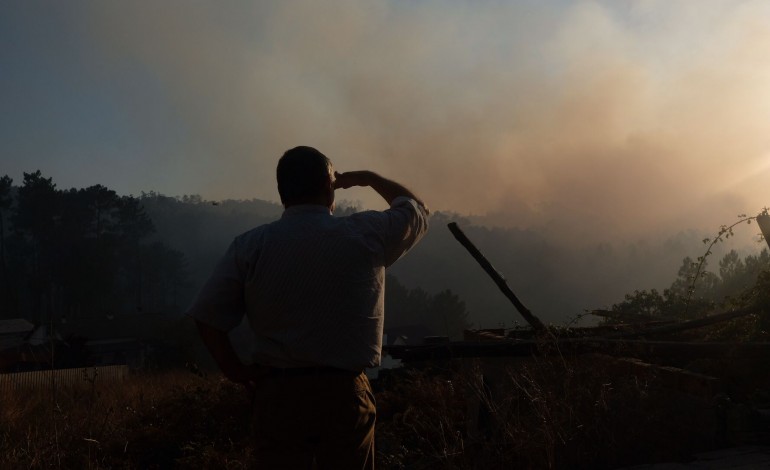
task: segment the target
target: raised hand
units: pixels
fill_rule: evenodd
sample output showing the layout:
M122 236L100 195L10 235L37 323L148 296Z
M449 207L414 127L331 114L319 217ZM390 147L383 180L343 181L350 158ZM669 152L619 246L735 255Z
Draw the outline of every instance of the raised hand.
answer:
M334 175L335 179L334 184L334 189L347 189L354 186L369 186L372 174L370 171L353 171L341 173L335 171Z

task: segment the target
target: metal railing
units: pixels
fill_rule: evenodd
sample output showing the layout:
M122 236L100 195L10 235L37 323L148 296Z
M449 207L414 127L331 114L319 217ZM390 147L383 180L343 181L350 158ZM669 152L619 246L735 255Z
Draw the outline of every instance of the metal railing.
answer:
M92 384L96 382L111 382L124 380L128 375L128 365L111 365L109 366L97 366L63 369L46 370L11 373L0 373L0 390L32 388L58 386L67 386Z

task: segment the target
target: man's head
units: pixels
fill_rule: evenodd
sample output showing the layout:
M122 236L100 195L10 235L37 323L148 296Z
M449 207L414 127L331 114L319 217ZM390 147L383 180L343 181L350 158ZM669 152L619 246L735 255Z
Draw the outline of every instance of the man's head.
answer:
M278 189L281 201L285 207L302 204L321 204L332 208L334 203L333 170L331 161L319 151L314 148L306 146L298 146L285 152L279 160L277 168L277 177Z

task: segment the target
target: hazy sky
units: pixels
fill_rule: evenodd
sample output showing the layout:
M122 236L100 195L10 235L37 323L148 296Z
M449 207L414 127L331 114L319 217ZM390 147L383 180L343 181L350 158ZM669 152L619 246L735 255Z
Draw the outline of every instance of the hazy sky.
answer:
M739 212L755 213L770 203L770 1L655 1L622 2L309 0L272 2L134 1L1 2L0 17L0 171L20 182L23 171L41 170L63 188L103 184L125 194L154 190L170 195L199 194L209 199L258 197L275 201L274 164L284 150L299 144L316 146L333 160L339 170L371 168L413 187L433 208L477 215L491 213L510 225L555 227L579 236L600 230L611 237L731 223ZM371 193L356 191L338 196L381 208Z

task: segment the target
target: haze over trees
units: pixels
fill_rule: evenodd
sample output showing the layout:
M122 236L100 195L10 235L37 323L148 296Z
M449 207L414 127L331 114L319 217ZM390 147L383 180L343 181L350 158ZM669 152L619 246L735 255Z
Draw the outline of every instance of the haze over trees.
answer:
M683 260L676 277L669 287L660 292L656 289L636 290L632 293L626 294L624 300L613 305L611 310L621 318L625 315L645 316L651 319L690 319L699 317L717 310L722 310L729 306L757 306L770 307L770 254L766 248L757 254L749 254L742 258L736 250L731 250L719 260L719 269L717 273L706 270L707 262L698 270L698 264L688 257Z
M188 306L233 237L255 226L273 221L281 215L282 208L276 204L257 200L209 202L195 196L172 198L154 192L142 193L139 197L121 196L100 184L81 189L59 190L53 181L37 172L24 174L23 184L16 188L8 175L0 178L0 283L3 289L1 318L23 316L36 323L65 319L75 320L139 312L147 313L180 314ZM389 275L389 323L398 326L422 324L434 333L461 338L463 329L469 327L465 304L448 289L433 295L420 288L407 288ZM355 210L349 206L338 211L343 214Z
M477 218L438 212L432 215L428 234L410 253L391 267L386 292L386 321L392 326L433 323L435 334L454 336L457 330L438 320L429 320L425 309L398 305L398 298L411 298L415 304L424 304L421 296L436 296L447 290L464 304L463 313L455 316L476 327L508 327L523 323L514 309L493 283L445 227L448 222L455 221L503 275L524 304L544 321L561 325L588 309L607 308L623 300L625 294L641 289L661 291L677 278L677 272L688 256L693 259L703 252L703 233L683 230L666 238L630 241L622 240L598 242L582 241L567 244L565 234L552 230L480 226ZM283 210L279 204L258 200L205 201L198 196L171 197L145 192L140 199L156 224L158 237L184 252L188 258L192 284L202 283L234 237L255 226L276 219ZM736 249L729 259L760 253L762 244L743 245L725 244L715 247L712 261ZM336 212L342 214L361 209L343 202ZM739 286L749 282L748 278L733 275L728 282ZM402 287L414 291L410 296L397 294ZM740 266L731 264L733 271L742 273ZM745 261L753 269L757 268L750 259Z
M7 176L0 179L0 284L2 317L25 316L38 323L53 314L70 318L148 312L182 314L234 237L247 230L279 218L283 208L277 203L259 200L208 201L198 196L169 197L152 191L137 196L121 196L101 185L63 191L39 172L27 173L18 187ZM461 338L463 328L511 327L522 323L513 307L444 226L455 220L506 279L523 303L546 323L562 324L590 309L644 310L656 315L670 315L680 306L694 268L691 259L702 253L702 233L682 232L657 240L566 243L564 235L541 229L480 226L476 218L438 212L432 216L427 237L389 270L386 303L386 328L422 325L432 334ZM698 280L691 304L715 302L751 285L762 270L767 269L768 255L757 245L748 248L725 245L710 260L720 259L718 272L704 272ZM344 215L361 209L343 202L335 213Z

